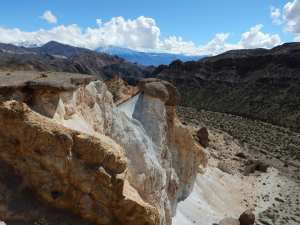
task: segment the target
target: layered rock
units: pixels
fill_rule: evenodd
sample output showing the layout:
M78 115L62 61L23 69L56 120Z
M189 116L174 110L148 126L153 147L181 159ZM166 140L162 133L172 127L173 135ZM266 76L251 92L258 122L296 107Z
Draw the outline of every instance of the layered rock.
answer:
M126 168L126 160L123 149L108 137L99 134L97 138L68 129L34 112L23 103L12 101L1 103L0 110L0 116L1 126L0 130L1 140L1 149L0 158L21 174L24 184L33 189L40 198L56 207L70 210L86 219L99 224L132 224L132 220L137 224L157 224L158 215L155 209L141 199L138 194L129 184L126 180L125 172Z
M2 90L2 101L0 111L0 120L3 125L0 129L1 139L1 147L5 150L0 153L0 158L10 165L21 174L25 185L33 189L43 201L51 204L55 207L67 209L82 217L98 224L165 225L171 225L171 217L175 214L177 202L186 198L192 189L199 165L205 166L206 160L203 150L194 140L189 128L181 124L177 117L175 108L179 98L175 87L169 83L151 79L142 81L140 85L140 94L136 96L136 101L128 105L132 114L124 113L122 107L115 107L112 96L102 81L93 81L93 77L82 79L71 74L55 77L62 80L58 82L51 74L41 75L34 75L26 73L8 75L12 77L22 74L24 81L15 86L8 80L4 89L10 89L10 94ZM18 131L12 127L19 127ZM19 101L10 101L14 99Z

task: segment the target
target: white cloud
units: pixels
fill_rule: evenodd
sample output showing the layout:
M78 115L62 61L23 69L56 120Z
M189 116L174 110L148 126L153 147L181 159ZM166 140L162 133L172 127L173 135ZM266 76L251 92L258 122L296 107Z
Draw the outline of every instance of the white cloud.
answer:
M294 41L300 41L300 0L294 0L287 2L281 10L277 8L273 7L273 9L271 6L271 15L273 22L280 22L279 25L283 24L284 26L284 30L294 35Z
M44 12L41 18L45 20L46 21L51 24L55 24L57 23L57 19L55 15L49 10L48 10Z
M184 41L182 38L182 37L171 36L160 42L159 47L161 49L172 52L181 53L197 54L197 47L193 42L189 41Z
M126 20L121 17L115 17L106 22L102 23L98 20L96 20L98 27L89 27L85 29L80 28L79 26L75 24L66 26L64 25L57 26L48 30L42 29L36 31L30 32L23 31L17 28L12 29L0 27L0 42L16 44L22 44L24 43L41 45L52 40L68 44L93 49L103 45L111 45L122 46L137 49L157 49L160 42L160 29L156 26L155 21L151 18L147 18L142 16L134 20Z
M260 30L264 27L262 26L264 25L260 24L250 28L250 30L242 34L241 39L239 43L243 48L255 48L259 47L264 48L270 48L281 43L281 40L278 34L272 34L264 33Z
M231 43L227 41L230 35L229 33L220 33L216 34L214 38L205 45L198 48L198 52L205 55L210 54L214 55L219 54L226 51L236 49L241 49L264 48L271 48L282 43L281 39L280 39L279 35L275 34L270 34L262 32L263 25L259 24L250 28L249 30L241 34L240 40L235 43Z
M198 51L202 54L205 55L215 55L228 50L232 48L228 48L228 44L226 42L230 35L229 33L217 33L213 39L211 40L206 44L202 46L200 46ZM232 47L235 48L237 47Z
M275 6L271 6L270 9L270 16L272 20L273 24L277 25L281 25L283 22L281 16L281 10L278 8L273 7Z
M182 37L172 36L162 39L160 33L160 29L156 24L154 19L141 16L135 19L130 19L126 20L122 17L115 17L107 21L96 20L97 26L84 29L75 24L66 26L64 25L57 26L47 30L42 29L32 32L23 31L17 28L13 29L0 27L0 42L9 43L20 45L24 45L24 43L31 45L42 45L52 40L71 45L93 49L106 45L112 45L130 48L139 50L166 51L176 53L214 55L231 49L248 48L254 48L261 47L270 48L281 43L280 37L275 34L267 34L262 31L263 25L257 25L251 28L246 32L242 34L239 41L235 43L228 43L229 33L217 33L214 38L205 44L198 46L193 41L185 41Z
M284 7L284 14L283 16L286 22L286 30L295 34L300 34L300 0L295 0L291 2L288 2Z
M126 20L122 17L114 17L108 21L103 23L97 28L88 28L84 31L83 35L86 39L87 43L87 47L92 48L96 48L102 45L113 45L127 47L137 49L155 49L159 46L160 30L156 23L154 19L142 16L135 19L130 19Z
M234 49L265 48L271 48L282 43L279 34L270 34L262 32L263 25L259 24L250 28L250 29L242 34L239 41L236 43L231 43L227 41L231 33L217 33L214 38L207 43L203 45L197 46L192 42L187 42L182 40L182 38L173 36L166 39L161 43L160 48L173 52L180 53L193 54L210 55L214 55L230 50Z
M294 38L295 43L296 42L300 42L300 35L296 35Z
M100 27L102 24L102 20L98 18L96 20L96 24Z

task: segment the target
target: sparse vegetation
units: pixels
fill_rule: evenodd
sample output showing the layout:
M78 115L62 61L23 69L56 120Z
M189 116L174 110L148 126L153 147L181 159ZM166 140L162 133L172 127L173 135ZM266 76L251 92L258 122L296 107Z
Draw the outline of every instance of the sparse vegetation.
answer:
M248 119L238 116L222 113L202 110L198 112L195 108L179 107L178 112L179 116L189 123L198 124L203 124L206 126L222 130L239 140L242 144L246 146L251 150L260 152L271 155L283 161L290 160L300 161L300 133L293 132L286 128L281 127L255 120Z

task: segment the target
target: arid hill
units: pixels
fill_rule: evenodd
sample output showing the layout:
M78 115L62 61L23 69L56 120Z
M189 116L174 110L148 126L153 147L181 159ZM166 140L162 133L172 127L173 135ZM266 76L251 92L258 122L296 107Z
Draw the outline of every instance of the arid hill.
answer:
M199 61L183 63L179 61L175 61L168 66L161 66L156 69L153 76L157 76L162 79L172 82L179 90L182 96L182 104L186 106L218 112L224 112L269 122L278 125L290 128L296 131L300 131L300 43L287 43L269 50L265 49L239 50L234 50L226 52L217 56L205 58Z

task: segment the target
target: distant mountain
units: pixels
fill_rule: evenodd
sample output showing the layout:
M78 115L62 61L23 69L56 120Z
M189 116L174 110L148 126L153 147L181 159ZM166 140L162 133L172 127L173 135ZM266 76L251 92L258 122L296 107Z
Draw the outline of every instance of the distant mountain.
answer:
M24 70L47 71L55 71L79 73L95 75L100 79L104 79L109 78L115 75L118 75L134 82L141 77L147 76L153 69L131 63L117 56L113 56L82 48L75 47L53 41L52 41L40 47L24 47L0 43L0 69L5 70Z
M175 61L168 66L161 66L156 69L153 76L170 81L175 84L181 93L183 105L211 111L228 113L268 122L274 124L290 128L296 131L300 131L300 43L287 43L272 49L253 49L235 50L229 51L214 57L208 57L198 61L183 63L179 61Z
M106 47L101 47L96 50L96 51L109 54L111 55L115 55L125 59L130 62L140 64L146 66L158 66L162 64L167 65L176 60L180 60L184 62L189 61L194 61L203 58L203 56L191 56L180 54L163 53L145 52L137 51L126 48L119 47L113 46L104 46Z

